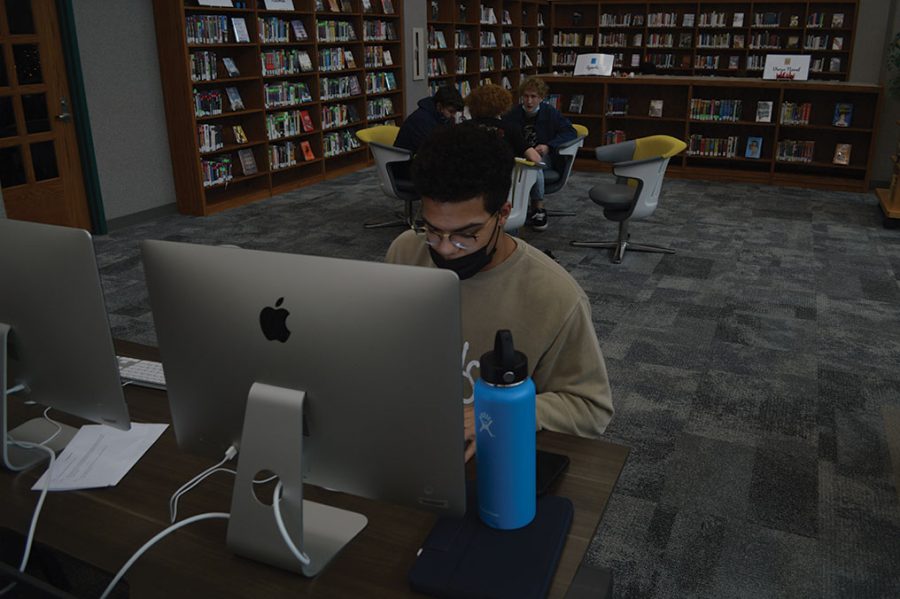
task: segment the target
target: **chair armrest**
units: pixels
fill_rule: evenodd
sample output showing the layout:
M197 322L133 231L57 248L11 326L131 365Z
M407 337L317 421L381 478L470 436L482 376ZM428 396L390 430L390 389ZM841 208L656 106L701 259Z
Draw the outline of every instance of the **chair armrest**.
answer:
M660 163L667 163L669 158L655 157L646 159L620 162L613 165L613 174L618 177L629 179L637 179L642 181L646 181L659 173Z
M543 168L543 163L538 163L528 160L524 158L516 157L515 160L516 165L528 168L540 169Z
M385 156L385 163L403 162L412 160L412 152L404 148L386 145L376 142L369 142L369 146L376 148Z

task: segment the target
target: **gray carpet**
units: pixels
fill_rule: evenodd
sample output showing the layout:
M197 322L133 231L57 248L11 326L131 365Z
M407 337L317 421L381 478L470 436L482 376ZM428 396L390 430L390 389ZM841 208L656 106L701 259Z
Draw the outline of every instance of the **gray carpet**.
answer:
M900 230L883 230L874 195L678 180L667 180L656 215L633 226L633 240L675 247L676 255L627 254L623 265L611 265L605 251L569 247L570 239L611 238L616 230L586 198L586 188L606 175L577 173L551 207L578 211L578 217L553 219L546 233L523 232L522 237L542 249L549 249L584 287L592 301L594 321L609 369L617 411L606 436L633 449L587 558L616 572L616 597L727 597L897 597L900 593L900 514L881 410L900 406ZM374 172L367 170L212 217L167 216L95 239L115 337L156 344L136 244L145 238L236 244L249 248L379 260L399 229L364 231L360 223L383 218L397 207L374 187Z

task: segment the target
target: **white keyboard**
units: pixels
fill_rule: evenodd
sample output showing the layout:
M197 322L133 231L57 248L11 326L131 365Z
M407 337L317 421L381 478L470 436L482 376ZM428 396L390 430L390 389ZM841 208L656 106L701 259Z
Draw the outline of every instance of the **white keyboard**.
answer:
M120 376L123 380L133 384L162 390L166 390L166 383L162 366L160 362L145 360L140 360L122 356L118 356Z

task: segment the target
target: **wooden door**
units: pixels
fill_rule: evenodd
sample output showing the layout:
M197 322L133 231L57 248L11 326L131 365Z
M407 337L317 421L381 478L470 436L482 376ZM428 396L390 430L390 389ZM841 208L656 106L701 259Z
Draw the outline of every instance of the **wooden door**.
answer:
M54 0L0 0L0 185L8 218L86 228L90 228L90 218L83 181L62 50L60 31Z

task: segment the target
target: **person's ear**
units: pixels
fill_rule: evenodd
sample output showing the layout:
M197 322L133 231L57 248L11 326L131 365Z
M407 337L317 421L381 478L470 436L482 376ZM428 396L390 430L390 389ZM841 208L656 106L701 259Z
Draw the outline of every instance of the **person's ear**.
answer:
M511 203L507 200L502 206L499 211L498 216L498 220L502 228L508 219L512 208Z

